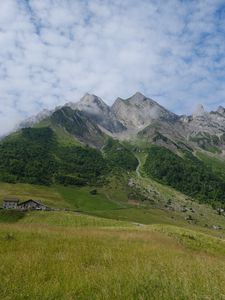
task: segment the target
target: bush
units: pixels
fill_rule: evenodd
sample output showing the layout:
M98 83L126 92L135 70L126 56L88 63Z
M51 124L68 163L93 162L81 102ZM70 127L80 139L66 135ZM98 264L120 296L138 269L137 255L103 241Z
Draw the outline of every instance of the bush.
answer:
M94 189L90 191L91 196L92 195L96 195L97 194L97 190L95 189Z

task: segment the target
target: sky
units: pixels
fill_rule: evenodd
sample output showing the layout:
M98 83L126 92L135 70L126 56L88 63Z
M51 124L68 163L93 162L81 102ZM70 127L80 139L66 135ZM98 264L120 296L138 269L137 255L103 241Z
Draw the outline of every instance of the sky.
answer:
M178 114L190 114L198 103L202 103L207 110L214 110L220 105L225 106L225 0L220 0L31 0L0 0L0 135L5 134L11 130L21 121L45 109L52 109L67 102L77 102L86 92L95 94L102 98L110 106L117 97L127 98L138 91L155 100L167 108Z

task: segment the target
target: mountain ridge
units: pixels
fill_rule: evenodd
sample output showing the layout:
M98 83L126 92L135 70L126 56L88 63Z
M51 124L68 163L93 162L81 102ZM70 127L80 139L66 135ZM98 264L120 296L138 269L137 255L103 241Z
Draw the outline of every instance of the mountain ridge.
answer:
M125 176L127 183L123 183L125 191L133 175L141 162L143 171L138 173L141 181L144 180L143 175L164 185L168 185L191 197L204 201L225 201L225 173L222 168L216 169L221 160L213 161L212 158L224 160L225 144L225 119L222 106L212 112L206 112L201 106L195 114L188 116L179 116L166 109L155 101L139 93L127 99L118 98L110 108L103 100L95 95L86 94L78 103L68 103L51 111L46 111L27 122L23 123L25 128L21 128L16 132L2 140L0 144L0 180L8 182L22 182L46 184L85 185L99 184L104 185L110 176ZM138 200L147 198L138 188L129 195L134 195Z
M214 111L209 112L205 111L203 106L199 106L192 115L178 115L168 110L152 99L137 91L134 95L126 99L117 98L111 106L107 105L101 98L95 95L86 93L78 102L69 102L62 106L58 107L51 111L46 110L34 117L27 120L20 124L19 128L31 127L48 118L52 120L56 114L65 115L65 107L70 108L70 112L75 116L82 115L83 121L89 124L82 127L86 133L76 132L77 121L72 122L69 127L65 126L64 122L68 124L68 115L59 125L65 130L76 137L80 142L88 144L92 146L102 147L104 140L103 136L108 136L122 140L127 140L144 139L151 142L162 144L172 150L177 143L182 143L189 147L195 149L199 147L207 151L211 150L224 153L225 149L225 109L221 105ZM171 140L170 144L162 142L162 139ZM98 142L99 137L102 141Z

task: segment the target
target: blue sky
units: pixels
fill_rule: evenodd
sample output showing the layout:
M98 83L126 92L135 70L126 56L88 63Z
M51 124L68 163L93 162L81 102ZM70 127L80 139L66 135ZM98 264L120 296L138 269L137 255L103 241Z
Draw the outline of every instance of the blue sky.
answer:
M201 103L209 110L215 109L220 105L225 106L225 2L220 0L138 0L109 1L93 0L0 0L0 134L5 134L24 118L37 113L45 108L51 109L70 101L78 101L87 92L96 94L110 105L118 96L126 98L139 91L152 98L176 113L191 113L197 104Z

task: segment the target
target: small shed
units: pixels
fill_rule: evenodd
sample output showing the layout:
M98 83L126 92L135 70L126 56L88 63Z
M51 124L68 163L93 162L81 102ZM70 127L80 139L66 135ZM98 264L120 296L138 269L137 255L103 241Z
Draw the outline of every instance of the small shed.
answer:
M39 201L31 199L28 200L23 202L22 201L19 205L18 203L18 209L25 210L50 210L50 208L43 204Z
M7 197L3 199L3 208L6 209L17 209L18 207L19 200L20 199L11 197Z

